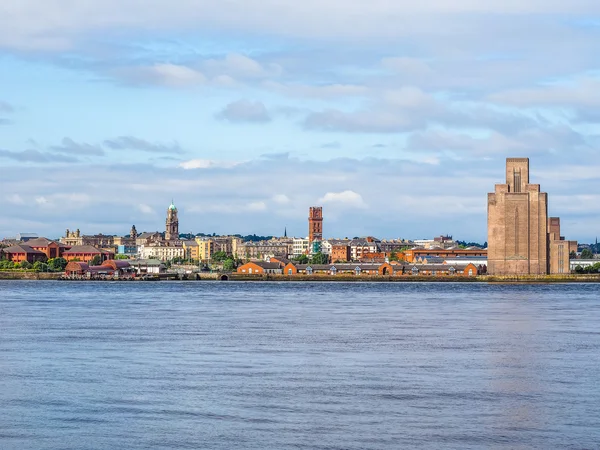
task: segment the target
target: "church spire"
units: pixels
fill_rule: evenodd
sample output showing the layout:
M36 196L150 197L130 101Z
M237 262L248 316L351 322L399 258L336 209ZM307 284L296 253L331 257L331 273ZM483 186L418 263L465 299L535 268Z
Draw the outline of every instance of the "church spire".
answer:
M285 227L284 230L284 237L287 238L287 227Z

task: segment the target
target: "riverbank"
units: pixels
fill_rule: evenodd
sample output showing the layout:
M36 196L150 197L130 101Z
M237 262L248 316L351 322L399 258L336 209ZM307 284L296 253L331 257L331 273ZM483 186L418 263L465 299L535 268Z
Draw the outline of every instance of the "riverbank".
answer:
M184 279L192 281L242 281L247 282L266 281L289 282L373 282L377 283L384 282L450 282L471 283L475 282L498 283L600 283L600 274L539 275L515 276L493 276L483 275L472 277L440 276L407 276L351 275L290 275L275 274L255 275L232 273L221 274L217 273L209 273L207 274L189 274ZM19 271L0 271L0 280L59 280L64 275L61 273L29 272ZM157 277L156 281L178 280L178 274L161 274L161 278ZM136 279L141 281L141 277Z
M64 274L61 272L44 272L22 271L0 271L0 280L58 280Z

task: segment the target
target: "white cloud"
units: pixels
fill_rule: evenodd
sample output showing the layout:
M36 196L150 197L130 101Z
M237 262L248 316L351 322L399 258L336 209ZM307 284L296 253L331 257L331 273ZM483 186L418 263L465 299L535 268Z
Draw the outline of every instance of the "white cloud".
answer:
M186 161L179 164L179 168L180 167L187 170L196 169L222 168L231 168L241 163L240 162L234 161L222 161L202 159L194 159L192 160Z
M35 201L38 205L43 206L48 204L49 202L47 198L43 196L39 196L35 198Z
M283 194L277 194L272 197L273 202L280 204L286 204L290 203L291 200L290 199L287 195Z
M0 47L47 50L63 50L75 46L80 35L88 33L95 34L112 29L133 30L171 30L184 31L207 28L272 35L309 38L355 38L378 36L387 38L413 35L417 32L443 33L442 25L449 30L458 29L464 34L464 25L458 21L456 16L463 15L478 20L480 15L490 15L496 20L502 15L510 16L541 14L547 17L556 14L580 14L592 16L600 11L600 6L596 0L513 0L496 1L462 0L441 2L437 0L423 0L418 2L403 0L391 2L387 0L357 1L350 2L339 0L306 0L302 2L266 2L262 0L236 0L215 3L211 0L173 0L169 2L154 2L142 9L138 0L88 0L69 3L69 8L65 8L65 0L20 0L1 2L0 7ZM253 71L253 67L232 57L234 65Z
M168 63L159 63L152 66L139 69L139 76L142 78L146 78L148 81L173 87L185 87L206 83L206 78L202 73L184 65L179 65Z
M25 203L25 202L22 197L18 194L13 194L9 195L6 195L5 197L8 202L17 205L21 205Z
M155 210L150 206L142 203L137 206L138 210L144 214L151 215L152 215L156 214Z
M266 203L262 201L259 201L255 202L248 203L245 209L248 211L257 212L262 211L266 211L267 207Z
M231 53L226 55L224 59L210 59L203 62L202 65L205 71L217 77L229 76L232 79L245 79L275 77L282 73L282 68L277 64L268 64L264 65L256 60L244 55L237 53Z
M361 195L351 190L347 190L340 192L329 192L319 199L317 203L328 204L338 204L350 206L358 208L366 208L367 206L363 200Z

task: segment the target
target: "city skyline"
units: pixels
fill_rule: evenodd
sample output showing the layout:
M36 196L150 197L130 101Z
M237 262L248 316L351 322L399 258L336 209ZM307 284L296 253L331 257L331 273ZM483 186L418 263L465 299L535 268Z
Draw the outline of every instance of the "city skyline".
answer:
M180 232L279 235L287 225L288 235L305 236L306 210L311 204L324 206L327 237L374 235L383 238L425 238L447 233L464 240L486 241L486 192L504 178L499 168L506 157L531 157L534 176L553 200L548 214L561 217L563 230L579 242L593 242L600 217L597 187L600 165L596 157L600 133L596 124L600 102L595 52L600 6L595 2L483 2L461 1L446 6L435 2L342 2L331 0L273 5L253 0L222 5L203 1L177 0L136 9L136 2L111 0L78 2L21 0L0 5L0 209L0 238L27 231L54 237L76 226L86 233L126 234L133 223L141 230L162 230L165 207L173 197L180 213Z

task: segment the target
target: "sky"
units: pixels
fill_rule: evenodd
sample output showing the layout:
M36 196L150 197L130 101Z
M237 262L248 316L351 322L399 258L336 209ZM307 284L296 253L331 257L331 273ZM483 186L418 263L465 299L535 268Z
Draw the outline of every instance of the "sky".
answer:
M392 0L159 0L6 0L0 6L0 238L26 232L57 238L68 228L87 234L127 234L134 223L139 231L164 230L166 210L173 199L179 211L180 232L275 235L307 236L308 207L323 205L325 237L376 236L380 238L422 239L447 234L466 241L487 241L487 193L504 180L505 157L530 157L531 180L549 194L549 215L560 216L565 237L591 243L600 231L599 156L600 130L600 3L596 0L455 0L451 2Z

